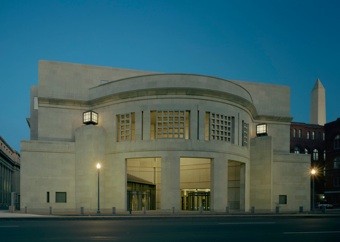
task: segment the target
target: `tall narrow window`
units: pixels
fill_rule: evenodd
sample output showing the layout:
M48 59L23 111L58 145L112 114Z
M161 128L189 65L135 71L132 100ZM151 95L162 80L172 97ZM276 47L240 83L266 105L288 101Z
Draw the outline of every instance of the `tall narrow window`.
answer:
M249 128L249 124L244 121L243 119L242 122L242 146L244 146L248 147L248 138Z
M135 113L128 113L126 114L121 114L117 115L117 121L118 135L117 139L119 142L124 141L128 141L135 140Z
M51 193L47 192L46 197L46 202L49 203L50 201L50 194Z
M313 152L313 160L316 161L319 159L319 154L317 149L314 149Z
M301 138L302 136L302 130L300 128L298 131L298 138Z
M293 136L295 139L296 135L296 129L294 127L293 132Z
M334 149L337 150L335 149L340 149L340 135L337 135L334 139Z
M312 140L316 139L315 138L315 131L312 131Z
M307 131L306 136L307 139L310 139L310 133L311 132Z

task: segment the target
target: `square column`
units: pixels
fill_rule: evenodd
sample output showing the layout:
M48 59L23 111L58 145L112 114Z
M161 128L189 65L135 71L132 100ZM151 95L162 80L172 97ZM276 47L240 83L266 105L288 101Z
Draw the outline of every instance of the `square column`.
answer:
M228 161L227 157L223 157L219 156L214 158L211 163L211 211L220 212L221 212L225 211L226 207L227 205L228 207Z
M102 168L104 175L105 180L103 185L105 189L104 190L105 194L103 194L104 200L103 208L110 209L113 207L115 207L119 213L127 210L127 189L126 160L124 156L118 155L110 155L107 157L107 161L106 166Z
M162 156L161 165L161 210L170 210L174 207L176 211L180 210L181 201L180 194L180 156L174 155L169 152L166 156Z

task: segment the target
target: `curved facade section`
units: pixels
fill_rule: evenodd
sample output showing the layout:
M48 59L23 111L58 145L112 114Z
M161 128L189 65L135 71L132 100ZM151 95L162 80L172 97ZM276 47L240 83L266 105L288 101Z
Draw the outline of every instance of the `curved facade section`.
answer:
M31 93L31 140L22 142L22 195L21 206L37 211L43 211L50 207L55 211L110 212L113 207L120 212L135 210L157 210L179 212L185 210L204 210L220 212L231 211L249 211L251 207L272 211L279 203L283 210L296 210L303 206L308 207L309 192L303 189L310 187L308 177L301 178L308 167L308 161L289 154L289 117L286 112L269 112L277 102L263 104L263 98L257 97L253 86L248 91L249 84L200 75L178 74L154 74L118 69L102 69L108 80L85 80L87 85L81 86L85 77L74 75L84 68L71 63L65 70L74 78L71 85L79 87L78 93L88 93L87 99L80 98L76 90L65 90L66 94L60 93L50 95L53 90L43 93L46 83L64 83L65 72L60 79L53 75L53 81L48 80L50 67L51 76L58 63L40 63L44 79ZM285 106L286 87L258 85L263 90L271 91L283 105L283 111L290 108ZM88 66L87 75L92 71L100 76L101 67ZM292 169L292 174L281 175L278 169ZM101 163L101 170L96 169L96 163ZM58 67L63 68L68 65L64 63ZM75 99L63 98L74 95ZM28 184L38 184L33 188ZM262 111L267 104L266 113ZM32 203L34 197L38 202Z

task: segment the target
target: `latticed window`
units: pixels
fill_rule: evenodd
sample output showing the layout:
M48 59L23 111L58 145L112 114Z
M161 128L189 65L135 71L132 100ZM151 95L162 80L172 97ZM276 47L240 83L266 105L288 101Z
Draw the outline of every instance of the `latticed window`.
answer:
M229 142L234 143L234 124L235 120L234 117L220 114L212 113L207 113L205 114L209 116L209 140L217 140Z
M243 121L242 122L242 146L246 146L247 148L248 144L248 140L249 128L249 124Z
M117 115L117 120L118 136L117 138L119 142L122 141L130 141L135 139L135 114L133 113L129 113L125 114L121 114Z
M171 138L184 139L189 139L189 120L190 112L182 110L172 110L170 111L167 110L163 111L151 111L151 139Z

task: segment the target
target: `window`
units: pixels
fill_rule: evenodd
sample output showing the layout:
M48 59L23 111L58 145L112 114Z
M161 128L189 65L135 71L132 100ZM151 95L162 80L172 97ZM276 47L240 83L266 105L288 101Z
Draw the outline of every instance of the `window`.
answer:
M301 153L300 152L300 149L297 147L294 148L294 153L297 154Z
M55 201L57 203L66 203L67 201L67 199L66 192L56 192Z
M242 146L244 146L248 147L248 136L249 124L243 121L242 122Z
M302 130L300 128L298 131L298 138L301 138L302 136Z
M305 154L309 154L309 152L307 148L304 149Z
M182 139L189 139L190 115L190 111L171 110L173 111L151 111L151 125L150 129L151 133L151 139L173 138Z
M117 138L118 142L135 140L135 113L128 113L126 114L121 114L117 115L117 120L118 136Z
M315 149L313 151L313 160L316 161L320 158L319 157L318 151L319 150Z
M48 192L47 191L46 198L47 203L51 202L50 201L50 193Z
M315 133L316 132L312 131L312 135L311 139L314 140L315 138Z
M322 135L322 139L325 140L325 133L323 131Z
M287 204L287 195L279 195L279 204Z
M310 133L311 132L307 131L306 136L307 139L310 139Z
M207 130L208 128L209 130L209 140L215 140L224 141L232 143L234 143L234 127L235 119L233 116L229 116L221 114L213 113L206 113L206 117L208 114L210 118L205 120L209 122L205 124Z
M334 177L333 180L333 187L340 187L340 177Z
M293 136L295 139L296 135L296 129L293 129Z
M334 166L333 165L334 169L340 169L340 157L336 157L333 162Z
M340 135L337 135L334 139L334 149L340 149Z

